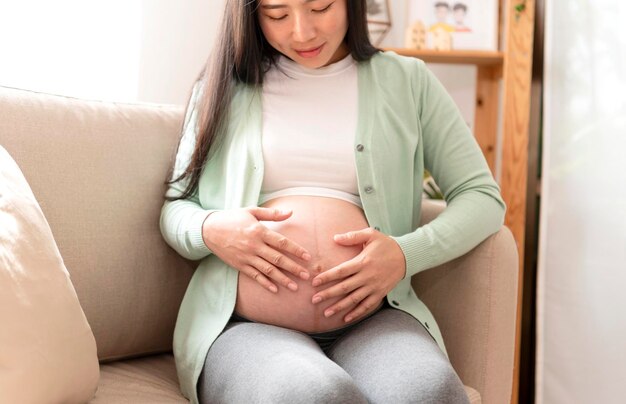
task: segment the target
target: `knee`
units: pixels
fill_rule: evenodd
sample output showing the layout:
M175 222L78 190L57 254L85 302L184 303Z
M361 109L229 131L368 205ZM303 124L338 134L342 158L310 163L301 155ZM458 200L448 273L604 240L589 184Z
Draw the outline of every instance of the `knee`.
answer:
M310 380L307 389L307 393L315 392L311 397L311 403L366 403L367 401L360 391L352 378L346 373L342 371L327 374L322 377L316 376L319 378Z
M272 386L268 386L268 392L267 402L280 403L366 403L366 400L350 376L339 368L325 366L321 367L313 363L302 364L297 370L284 372L281 376L281 381Z
M426 385L422 385L422 388L419 394L420 398L419 402L449 404L469 404L469 400L466 393L462 382L452 367L447 361L438 366L433 368L431 373L432 377Z

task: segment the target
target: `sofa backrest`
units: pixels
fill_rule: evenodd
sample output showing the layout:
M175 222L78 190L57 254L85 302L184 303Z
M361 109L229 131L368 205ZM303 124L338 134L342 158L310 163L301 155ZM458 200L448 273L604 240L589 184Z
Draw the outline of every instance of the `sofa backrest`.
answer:
M159 230L159 217L167 176L175 154L183 113L183 107L146 104L131 104L91 101L0 87L0 142L18 163L30 185L50 225L83 309L96 339L99 360L103 361L160 352L171 351L173 331L179 306L196 264L184 260L164 243Z

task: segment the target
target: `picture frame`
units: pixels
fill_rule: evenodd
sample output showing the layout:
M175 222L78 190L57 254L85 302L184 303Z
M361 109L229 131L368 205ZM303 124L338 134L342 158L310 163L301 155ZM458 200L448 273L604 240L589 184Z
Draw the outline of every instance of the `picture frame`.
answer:
M367 14L367 21L370 40L374 46L379 46L391 29L392 27L391 13L390 0L366 0Z
M406 0L406 19L405 24L406 30L417 25L423 26L425 33L425 48L447 50L451 49L466 50L483 50L498 51L499 11L499 0ZM410 44L405 43L405 47L411 47Z

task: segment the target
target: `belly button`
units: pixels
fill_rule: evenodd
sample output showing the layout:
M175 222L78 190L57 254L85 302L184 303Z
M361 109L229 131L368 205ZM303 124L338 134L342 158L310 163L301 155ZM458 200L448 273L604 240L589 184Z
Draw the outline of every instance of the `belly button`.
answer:
M321 264L317 264L313 266L312 271L317 274L321 273L322 271L322 266Z

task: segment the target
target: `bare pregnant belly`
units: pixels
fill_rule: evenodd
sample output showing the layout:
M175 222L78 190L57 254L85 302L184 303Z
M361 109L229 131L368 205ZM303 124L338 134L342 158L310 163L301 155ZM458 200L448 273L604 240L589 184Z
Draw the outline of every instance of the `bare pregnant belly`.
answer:
M334 242L333 235L366 228L368 224L362 210L354 204L338 199L313 196L286 196L269 201L262 206L268 207L293 210L293 215L283 222L262 222L269 228L287 237L308 250L312 257L309 263L289 254L287 256L310 271L311 277L305 281L287 272L283 272L298 284L298 290L294 292L278 284L278 294L271 293L245 274L239 273L238 291L235 311L246 318L259 322L276 325L305 332L320 332L338 328L347 325L342 318L355 307L354 305L327 318L322 314L326 309L343 298L342 296L324 301L315 305L311 304L312 296L317 292L337 283L337 281L313 288L311 282L316 275L352 258L361 252L362 246L342 246Z

